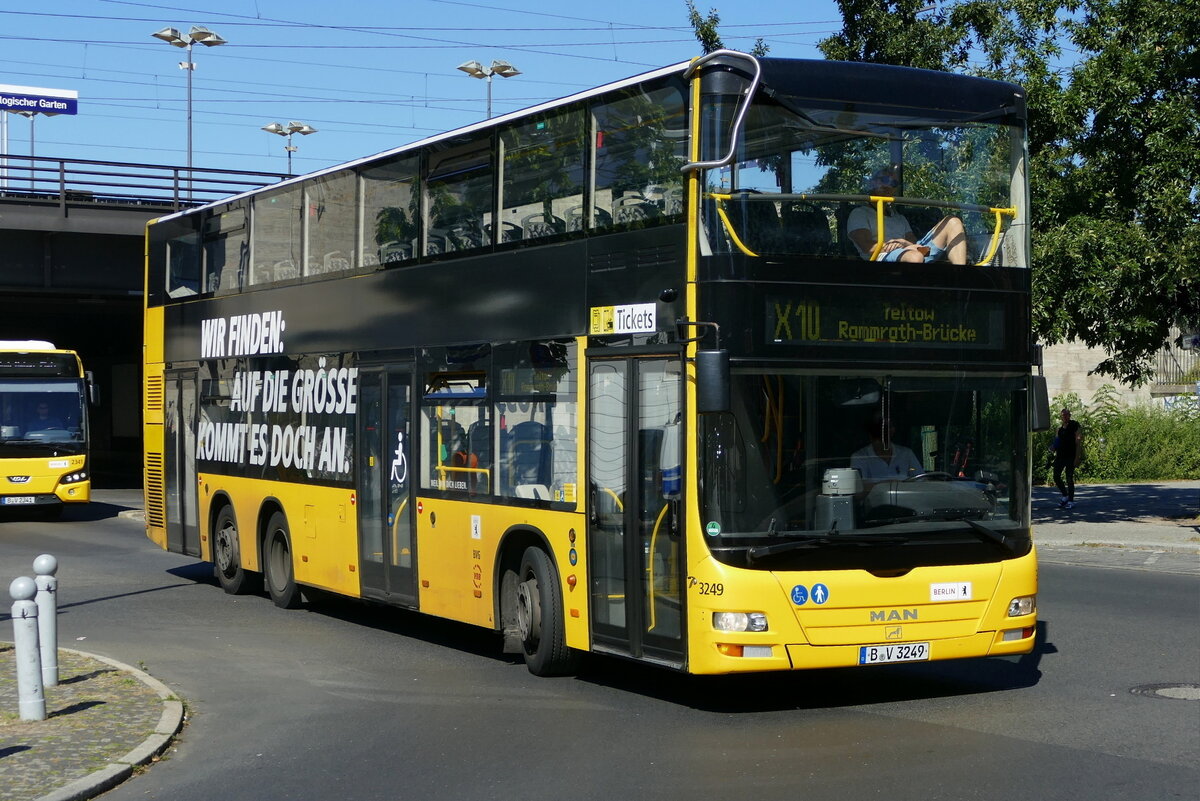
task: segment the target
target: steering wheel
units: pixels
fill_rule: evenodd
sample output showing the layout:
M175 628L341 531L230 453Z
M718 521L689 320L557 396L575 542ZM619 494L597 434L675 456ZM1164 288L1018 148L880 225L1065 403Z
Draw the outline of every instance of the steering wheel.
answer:
M942 481L949 481L953 480L953 476L947 472L941 471L930 471L909 477L904 481L929 481L933 480Z

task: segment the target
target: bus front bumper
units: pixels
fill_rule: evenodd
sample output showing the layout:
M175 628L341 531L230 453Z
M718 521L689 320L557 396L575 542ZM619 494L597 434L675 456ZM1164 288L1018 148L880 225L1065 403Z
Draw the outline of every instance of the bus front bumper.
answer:
M918 643L908 642L837 645L787 644L768 644L762 641L754 644L713 643L711 651L705 648L705 655L692 660L691 671L700 674L719 674L829 668L839 668L1000 656L1028 654L1033 650L1036 638L1036 618L1031 616L1013 622L1020 627L1001 631L983 631L967 636L938 639Z

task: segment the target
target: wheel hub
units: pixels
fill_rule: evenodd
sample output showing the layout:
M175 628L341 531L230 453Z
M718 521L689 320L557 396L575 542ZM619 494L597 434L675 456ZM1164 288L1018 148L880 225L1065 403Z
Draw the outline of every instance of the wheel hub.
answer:
M237 533L231 527L224 527L217 531L215 539L215 556L218 568L227 575L233 561L233 540Z
M517 622L522 641L526 643L536 643L540 635L540 601L536 579L531 579L518 584L517 591Z

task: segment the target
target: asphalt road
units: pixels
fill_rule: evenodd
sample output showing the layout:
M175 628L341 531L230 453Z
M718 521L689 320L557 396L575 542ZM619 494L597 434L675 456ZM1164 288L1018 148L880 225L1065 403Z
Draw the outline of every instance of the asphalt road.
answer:
M290 612L276 609L266 597L228 597L214 584L209 566L159 550L113 506L94 504L84 520L76 514L61 522L0 520L0 579L28 573L33 556L46 551L60 557L60 644L141 666L188 701L190 721L168 758L103 796L106 801L316 799L714 798L1061 799L1192 799L1200 782L1200 702L1132 692L1147 685L1200 685L1200 578L1150 567L1042 565L1040 648L1031 657L700 680L601 657L588 658L576 678L541 680L499 654L499 642L490 633L409 613L338 602Z

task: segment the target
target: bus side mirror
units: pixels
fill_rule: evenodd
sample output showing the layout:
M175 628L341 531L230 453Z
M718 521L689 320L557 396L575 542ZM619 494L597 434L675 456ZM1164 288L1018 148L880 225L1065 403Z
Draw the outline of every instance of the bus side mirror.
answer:
M1030 385L1030 402L1031 430L1036 431L1045 431L1051 427L1051 421L1047 385L1045 376L1039 375L1032 375Z
M727 350L701 350L696 352L696 372L697 384L696 393L697 413L718 413L730 411L730 385L729 354Z
M99 406L99 391L94 379L94 373L91 371L84 371L87 399L90 406Z

